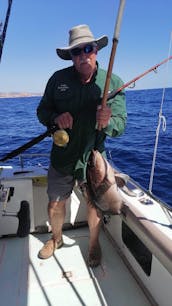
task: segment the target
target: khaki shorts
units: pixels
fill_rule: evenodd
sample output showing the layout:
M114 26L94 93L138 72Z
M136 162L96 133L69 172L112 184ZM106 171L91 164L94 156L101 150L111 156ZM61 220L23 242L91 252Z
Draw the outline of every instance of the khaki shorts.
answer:
M66 175L56 171L52 166L51 164L48 171L48 186L47 191L48 197L50 202L55 201L61 201L66 199L69 198L73 190L73 188L76 182L72 175Z

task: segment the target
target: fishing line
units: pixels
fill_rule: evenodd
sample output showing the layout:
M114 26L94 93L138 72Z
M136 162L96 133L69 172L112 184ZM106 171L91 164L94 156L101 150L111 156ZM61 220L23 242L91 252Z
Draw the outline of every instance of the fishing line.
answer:
M155 165L157 153L157 150L159 138L159 134L161 126L162 124L162 131L165 132L166 130L166 119L164 115L163 114L163 107L165 95L165 91L167 84L167 79L169 67L169 63L168 61L166 65L167 69L166 74L166 79L164 85L164 86L162 94L162 98L160 107L159 116L158 124L156 132L156 136L154 150L152 165L152 167L150 177L149 188L149 192L152 193L153 180L154 178ZM172 44L172 33L171 31L170 40L169 49L168 53L168 57L170 57Z

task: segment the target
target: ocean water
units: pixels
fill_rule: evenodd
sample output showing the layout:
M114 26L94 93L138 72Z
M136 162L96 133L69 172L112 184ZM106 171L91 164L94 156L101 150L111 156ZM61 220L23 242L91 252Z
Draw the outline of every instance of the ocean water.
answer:
M126 91L128 119L126 129L123 135L114 139L107 137L106 144L107 156L111 159L117 168L126 173L146 189L149 189L149 185L153 159L156 135L159 122L160 109L162 101L162 89L149 89L145 90L130 90ZM17 148L31 140L46 130L39 122L36 115L36 109L41 97L29 97L25 98L0 98L0 158ZM164 132L161 125L159 131L158 143L156 155L152 191L155 195L172 207L172 88L166 88L165 93L162 110L162 114L166 120L166 128ZM50 152L52 139L48 137L24 152L26 153L38 153L42 154ZM26 167L38 163L43 166L47 166L48 160L43 157L36 159L31 159L27 157L23 160ZM19 160L19 156L5 162L4 165L8 165L12 164L16 166L20 165Z

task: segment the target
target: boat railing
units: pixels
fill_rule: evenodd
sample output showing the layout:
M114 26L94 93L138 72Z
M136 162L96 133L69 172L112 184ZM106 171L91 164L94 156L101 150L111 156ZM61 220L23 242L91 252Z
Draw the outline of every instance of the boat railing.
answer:
M32 161L32 158L44 158L44 163L46 158L47 161L46 166L43 166L41 162L38 162L36 165L45 169L45 168L48 169L48 160L50 156L50 153L22 153L24 154L20 154L19 157L20 166L23 170L24 168L24 159L29 158L29 162ZM147 190L134 181L131 177L130 179L131 181L138 186L153 199L161 206L165 213L166 214L168 215L168 218L171 224L172 224L172 207L170 206L166 203L161 200L155 195L151 192Z
M25 154L21 154L19 155L19 159L20 167L23 168L24 168L24 160L27 158L29 158L30 162L33 158L43 158L47 159L51 156L50 155L49 153L23 153ZM39 166L41 166L41 163L36 164Z

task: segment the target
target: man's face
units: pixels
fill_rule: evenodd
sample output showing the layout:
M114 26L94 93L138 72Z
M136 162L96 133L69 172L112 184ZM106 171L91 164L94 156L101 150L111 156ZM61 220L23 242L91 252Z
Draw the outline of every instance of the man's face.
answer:
M95 45L91 44L83 44L78 47L71 50L71 52L72 60L76 69L81 75L86 76L91 74L95 71L96 67L96 60L97 52L97 48Z

